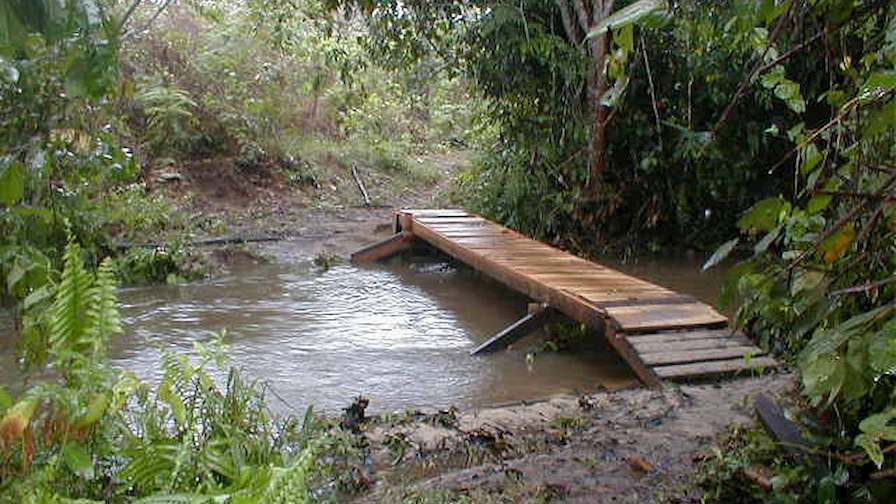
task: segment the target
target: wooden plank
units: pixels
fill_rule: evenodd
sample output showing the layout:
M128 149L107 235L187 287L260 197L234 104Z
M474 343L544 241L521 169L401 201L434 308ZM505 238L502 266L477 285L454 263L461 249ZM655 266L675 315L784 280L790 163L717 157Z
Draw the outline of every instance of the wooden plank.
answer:
M679 341L693 339L724 338L745 337L742 333L732 331L729 329L720 329L716 330L677 331L666 331L655 333L650 333L642 334L638 333L626 335L628 339L634 343L657 343Z
M494 352L505 349L515 342L559 317L559 312L549 307L544 307L528 314L484 342L471 352L470 355L478 355L486 353Z
M777 362L769 356L749 359L736 359L696 363L692 364L673 365L653 367L653 371L661 378L673 379L674 378L692 378L713 375L731 373L762 368L773 368L777 366Z
M401 209L399 213L407 213L418 216L424 217L465 216L475 216L469 213L465 210L461 209Z
M748 356L758 357L764 354L762 350L753 346L733 346L735 347L698 350L694 350L640 354L642 360L649 365L672 364L680 364L705 361L729 359L734 358Z
M455 216L421 217L412 216L416 221L428 224L439 224L454 223L458 224L471 223L488 223L489 221L477 216Z
M678 305L646 305L634 307L619 307L607 308L606 311L625 332L643 332L667 329L713 326L728 323L726 318L707 305L700 303Z
M697 301L694 297L687 295L679 295L675 294L662 297L644 297L623 299L612 301L609 300L600 302L600 306L605 308L631 306L676 304L690 304Z
M352 254L350 258L352 263L360 263L376 261L394 255L410 248L414 242L413 236L409 233L401 232L381 241L366 247Z
M694 350L717 349L735 347L752 346L751 342L745 338L711 338L709 339L696 339L672 342L654 343L640 343L631 339L629 341L642 357L648 354L656 353L677 352Z

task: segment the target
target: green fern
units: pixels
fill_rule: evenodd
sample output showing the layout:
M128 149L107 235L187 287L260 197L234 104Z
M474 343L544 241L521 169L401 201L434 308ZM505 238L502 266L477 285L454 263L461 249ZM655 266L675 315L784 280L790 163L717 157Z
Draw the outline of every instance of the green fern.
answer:
M50 309L49 336L50 352L57 357L57 368L68 371L79 362L97 364L104 358L109 338L122 332L117 302L115 273L109 258L103 261L95 279L84 267L80 245L70 240L64 254L64 266L56 293L56 297Z
M99 361L105 357L105 351L108 344L108 339L112 336L123 333L118 306L118 301L116 293L117 285L116 275L111 259L106 258L101 264L98 270L95 282L89 293L89 307L87 315L89 325L86 335L92 348L92 356L95 361Z
M90 275L84 268L80 245L71 241L67 245L63 258L64 266L54 302L51 309L51 314L49 341L54 352L58 354L73 352L80 350L89 326L89 319L87 315L90 299L91 279Z

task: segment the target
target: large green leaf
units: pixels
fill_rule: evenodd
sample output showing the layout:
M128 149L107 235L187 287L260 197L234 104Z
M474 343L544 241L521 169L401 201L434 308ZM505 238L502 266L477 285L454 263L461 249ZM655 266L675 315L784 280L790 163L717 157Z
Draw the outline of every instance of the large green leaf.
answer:
M63 459L67 467L74 473L80 477L86 479L92 479L94 476L94 468L92 458L85 448L81 445L70 441L62 450Z
M892 305L887 305L862 313L851 318L841 324L813 337L800 354L800 360L804 362L812 361L822 356L831 354L852 336L862 331L868 326L883 318L890 316L896 308Z
M21 162L16 161L0 168L0 203L11 206L21 200L24 195L26 168Z
M666 8L666 2L662 0L639 0L626 7L620 9L600 22L588 33L586 38L590 38L601 35L607 32L611 29L617 29L627 25L639 22L641 19L655 12Z
M738 221L737 226L743 231L769 232L776 227L781 213L789 208L789 204L779 196L762 200L753 205Z

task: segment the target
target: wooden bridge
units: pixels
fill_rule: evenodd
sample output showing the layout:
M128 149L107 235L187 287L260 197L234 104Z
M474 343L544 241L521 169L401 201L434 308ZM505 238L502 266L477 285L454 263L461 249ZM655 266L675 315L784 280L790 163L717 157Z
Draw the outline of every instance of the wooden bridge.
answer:
M537 241L463 210L401 210L396 214L393 237L352 254L352 262L374 261L401 252L421 240L539 302L536 309L476 349L474 354L501 349L561 314L592 328L601 334L646 385L657 386L661 380L723 374L775 366L776 362L741 334L728 330L728 319L710 306L695 299L576 256Z

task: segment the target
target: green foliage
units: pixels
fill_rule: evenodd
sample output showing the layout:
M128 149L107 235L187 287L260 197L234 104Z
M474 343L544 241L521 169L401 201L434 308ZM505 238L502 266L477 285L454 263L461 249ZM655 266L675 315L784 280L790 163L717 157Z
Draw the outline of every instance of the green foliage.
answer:
M309 408L303 423L292 417L278 418L269 413L263 384L247 382L237 370L231 368L222 389L216 377L227 362L221 340L208 345L197 344L198 363L183 354L165 353L162 360L162 380L155 388L138 380L134 374L111 369L103 359L111 337L121 332L111 261L105 260L95 275L85 269L80 247L71 242L66 248L64 265L52 298L26 312L25 324L30 331L44 332L45 360L28 360L39 379L16 399L0 388L0 502L66 502L70 499L111 502L207 502L211 500L239 503L262 502L302 502L351 490L346 466L357 459L352 441L337 432L325 433ZM56 379L41 372L45 365L59 374Z
M769 502L792 503L805 502L832 503L837 501L831 493L836 486L833 477L820 485L811 479L811 469L783 456L779 446L764 431L734 426L719 439L710 458L702 463L694 482L703 490L703 497L706 502L743 503L756 503Z
M205 257L194 250L175 245L148 248L134 247L114 259L115 268L119 279L123 282L129 284L162 283L176 283L198 279L207 276L209 272L209 266L205 261Z
M197 106L187 91L170 86L158 84L148 84L142 88L135 97L135 101L146 117L146 138L151 148L156 154L169 155L175 154L185 147L190 141L192 130L195 126L195 117L192 110Z
M896 402L896 384L893 373L896 362L896 305L894 220L896 184L893 122L882 125L896 101L894 82L888 77L896 65L896 48L892 35L896 22L896 7L861 1L853 4L822 2L799 8L799 15L815 26L838 26L836 37L842 42L836 53L813 53L797 56L793 63L772 65L757 85L768 90L798 116L786 134L793 148L772 170L794 155L794 187L788 196L760 200L737 221L745 241L753 243L751 257L733 269L726 288L729 298L739 297L738 321L760 336L764 344L791 358L799 368L803 390L813 417L812 432L824 439L824 448L851 462L813 484L836 481L836 488L824 492L848 492L863 501L891 499L893 487L868 476L873 469L892 468L895 461L889 449L895 437L890 423ZM824 83L803 77L794 81L792 69L819 63L819 59L830 66ZM774 46L769 60L779 52ZM774 124L769 131L783 129Z

